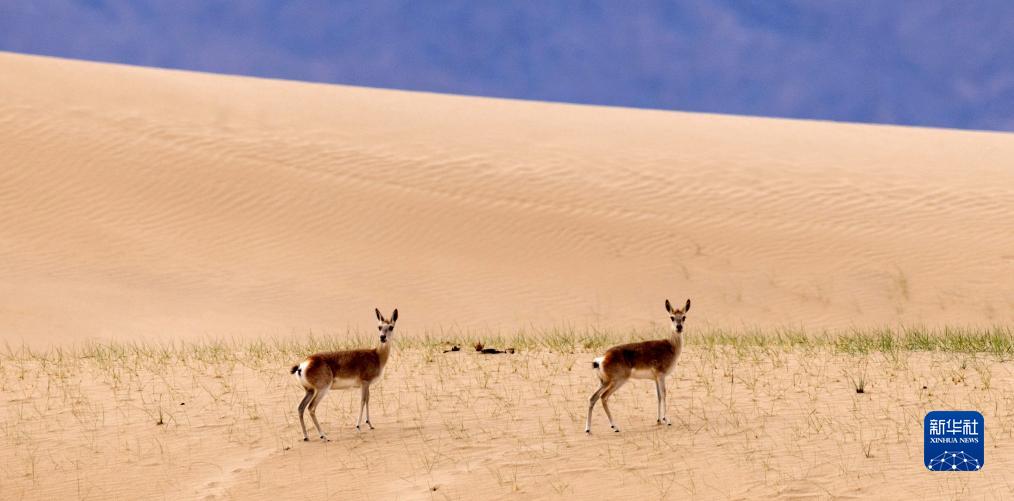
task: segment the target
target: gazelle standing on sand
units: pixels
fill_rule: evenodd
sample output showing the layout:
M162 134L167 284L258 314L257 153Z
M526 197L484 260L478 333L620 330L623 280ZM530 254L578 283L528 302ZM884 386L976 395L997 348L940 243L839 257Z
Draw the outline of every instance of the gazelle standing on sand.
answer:
M299 364L292 367L291 372L307 392L297 408L305 442L309 440L304 419L304 410L309 409L310 416L322 440L327 440L327 436L323 433L314 411L330 389L361 387L361 399L360 412L355 428L359 431L365 410L365 423L373 430L369 415L369 407L370 385L379 379L389 358L395 324L398 318L398 309L394 310L389 320L381 315L379 309L375 309L381 341L379 348L317 353L310 356Z
M658 403L657 424L672 425L666 416L666 394L665 379L675 366L682 352L683 340L682 332L687 310L691 309L689 298L683 309L674 309L667 298L664 305L670 317L673 331L671 338L619 345L608 349L604 356L595 358L592 365L601 382L601 387L590 396L585 432L590 434L592 412L596 402L600 399L612 429L616 432L620 431L613 421L608 405L608 400L611 395L630 379L650 379L655 381Z

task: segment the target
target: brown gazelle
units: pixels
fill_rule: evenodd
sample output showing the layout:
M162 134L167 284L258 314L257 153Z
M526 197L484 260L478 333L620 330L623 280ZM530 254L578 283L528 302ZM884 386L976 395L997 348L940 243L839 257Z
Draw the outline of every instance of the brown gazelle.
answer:
M655 381L658 404L657 423L671 425L666 415L666 394L665 379L675 366L681 354L683 346L683 325L691 301L687 299L684 309L674 309L667 298L665 305L671 321L673 331L671 338L619 345L608 349L604 356L595 358L592 364L601 382L600 388L592 394L590 398L585 432L590 433L592 412L596 402L600 399L612 429L616 432L620 431L613 421L608 405L608 400L611 395L630 379L649 379Z
M291 372L307 392L297 408L305 442L309 440L304 419L304 412L307 408L321 439L326 441L327 437L322 430L315 414L316 408L330 390L357 387L361 387L360 413L355 428L359 430L365 411L365 423L373 430L369 415L370 385L379 379L389 358L394 332L395 323L399 316L396 308L389 319L384 318L378 309L375 309L380 335L380 344L379 348L317 353L308 357L301 363L292 367Z

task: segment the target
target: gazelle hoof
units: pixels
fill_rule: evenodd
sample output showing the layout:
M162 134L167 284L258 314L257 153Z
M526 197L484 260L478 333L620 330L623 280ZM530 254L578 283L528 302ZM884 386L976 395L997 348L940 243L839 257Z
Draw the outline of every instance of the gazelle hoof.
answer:
M309 441L308 437L304 437L303 441L307 442Z
M583 431L587 434L590 434L590 430L591 429L587 428Z

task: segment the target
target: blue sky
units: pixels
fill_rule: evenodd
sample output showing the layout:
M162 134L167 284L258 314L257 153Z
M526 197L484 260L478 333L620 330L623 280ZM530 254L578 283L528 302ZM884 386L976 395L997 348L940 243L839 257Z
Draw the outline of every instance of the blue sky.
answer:
M944 127L1014 131L1014 1L894 1L872 0L633 2L522 1L421 1L379 0L359 2L254 0L236 3L210 0L148 1L0 0L0 50L184 69L334 83L504 97L694 111Z

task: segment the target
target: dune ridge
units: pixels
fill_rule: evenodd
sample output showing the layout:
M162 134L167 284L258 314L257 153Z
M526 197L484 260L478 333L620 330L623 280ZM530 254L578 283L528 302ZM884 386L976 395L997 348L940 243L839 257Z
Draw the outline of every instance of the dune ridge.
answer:
M7 339L49 344L69 339L292 335L368 328L373 306L402 310L406 332L551 326L639 328L662 325L662 299L693 297L699 324L731 328L792 326L819 329L896 325L993 325L1014 322L1014 136L1007 134L736 117L450 96L191 73L0 53L0 321Z

